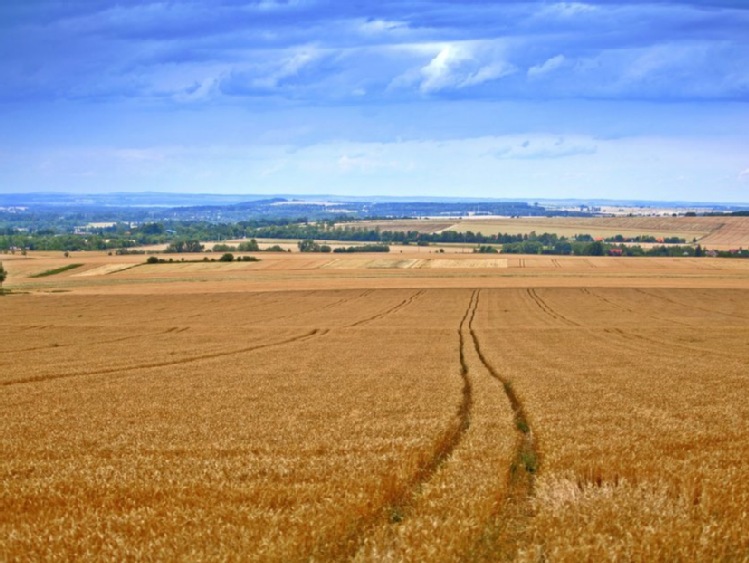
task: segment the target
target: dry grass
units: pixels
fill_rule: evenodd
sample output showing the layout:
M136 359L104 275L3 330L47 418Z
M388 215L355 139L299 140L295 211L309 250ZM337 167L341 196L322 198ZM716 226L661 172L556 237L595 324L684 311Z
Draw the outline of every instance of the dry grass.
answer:
M25 287L32 294L3 296L0 329L0 560L79 559L184 559L460 561L469 560L741 560L749 557L749 472L744 461L749 453L749 276L743 262L710 260L636 260L513 256L504 267L478 268L470 264L485 257L456 256L448 267L438 268L441 257L408 269L324 268L330 257L281 256L240 267L215 263L197 272L178 264L110 272L111 257L94 255L81 260L90 275L33 282L15 266L31 274L57 258L6 261L13 287ZM413 253L403 260L431 260ZM72 293L47 294L63 287Z

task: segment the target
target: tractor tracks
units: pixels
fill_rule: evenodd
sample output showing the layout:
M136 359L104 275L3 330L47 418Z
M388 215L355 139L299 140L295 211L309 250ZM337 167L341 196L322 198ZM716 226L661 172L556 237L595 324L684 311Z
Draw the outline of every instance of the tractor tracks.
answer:
M358 321L348 326L353 327L362 326L370 323L390 315L394 314L413 303L413 302L424 294L426 290L422 289L402 301L396 305L382 312L367 318Z
M508 465L506 460L492 467L498 483L505 483L496 490L501 497L478 522L478 533L472 536L462 557L481 560L509 559L515 556L521 544L531 511L530 500L534 491L535 476L539 467L539 451L524 404L514 389L510 380L502 375L486 357L475 327L480 298L480 290L476 289L472 293L458 328L460 375L463 383L461 400L451 426L443 433L429 459L400 487L389 496L390 502L362 517L349 534L335 542L335 546L319 546L314 555L323 559L351 559L364 554L360 551L367 542L385 527L408 524L409 519L420 517L419 494L443 464L449 464L451 457L475 424L486 425L491 419L473 412L477 392L482 393L480 400L484 401L491 395L483 396L488 389L500 384L502 391L497 390L496 400L501 401L504 394L511 408L516 436ZM473 422L472 416L480 416Z
M664 301L665 302L672 304L684 309L695 309L713 314L717 314L731 318L746 319L749 317L738 314L727 313L700 306L697 304L687 304L665 296L650 293L642 289L637 289L638 292L646 296ZM693 325L685 325L688 326L695 326Z
M513 412L516 435L515 449L507 474L507 493L480 541L478 548L479 559L494 560L513 559L517 553L527 519L532 515L530 500L534 494L535 478L540 466L541 456L524 403L515 390L510 379L502 375L492 364L485 355L473 323L475 308L468 324L474 348L483 367L491 376L501 384Z
M163 331L119 337L107 340L96 341L96 345L117 343L129 340L149 338L176 332L177 333L183 332L189 329L189 327L184 327L180 329L179 327L172 327ZM66 344L50 344L20 349L1 350L0 354L5 354L29 352L34 351L56 349L76 346L77 344L68 343ZM43 328L50 328L48 327L40 327Z
M557 312L552 308L537 294L536 290L532 288L528 288L526 291L528 295L538 308L543 312L554 319L563 323L569 326L581 326L580 324L564 316Z
M466 356L468 324L473 317L478 303L478 290L474 290L458 328L460 375L462 382L461 397L456 416L446 430L438 437L431 455L423 462L406 482L388 495L388 502L360 519L351 532L337 541L335 545L319 546L315 551L315 555L324 559L351 559L356 555L368 535L377 527L398 524L408 517L413 503L423 486L450 457L470 427L473 402L473 388L469 377ZM382 314L364 321L372 320L392 313L404 307L425 292L422 290Z
M604 333L611 335L612 339L616 338L620 342L628 343L629 350L642 353L643 349L643 343L646 343L657 349L660 356L667 355L678 357L683 357L683 354L677 350L683 350L700 354L716 356L734 360L742 360L745 356L740 352L735 354L725 350L695 346L676 341L672 339L661 339L634 333L630 331L625 331L619 328L612 328L610 329L604 329Z
M148 369L183 365L216 358L233 356L248 353L267 348L285 345L306 340L327 334L329 329L315 329L300 335L288 338L280 341L256 345L228 351L210 353L168 361L154 362L89 371L64 374L53 374L45 376L20 378L18 379L0 382L0 386L6 386L29 383L36 383L69 378L112 374L133 371L141 369Z

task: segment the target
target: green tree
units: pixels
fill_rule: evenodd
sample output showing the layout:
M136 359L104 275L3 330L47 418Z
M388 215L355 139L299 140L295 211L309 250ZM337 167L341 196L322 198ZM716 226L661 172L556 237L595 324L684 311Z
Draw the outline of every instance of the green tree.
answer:
M589 244L586 248L585 254L592 256L601 256L605 255L605 247L601 241L596 241Z
M4 268L2 262L0 262L0 287L1 289L3 283L5 280L7 276L7 272Z
M166 248L165 252L176 253L195 253L204 251L204 247L198 240L192 239L187 240L181 240L173 242Z
M260 250L258 243L255 239L251 239L248 241L244 241L239 243L238 250L241 251L252 251L252 252Z
M306 239L298 241L298 247L300 252L319 252L320 248L318 243L313 240L309 239Z

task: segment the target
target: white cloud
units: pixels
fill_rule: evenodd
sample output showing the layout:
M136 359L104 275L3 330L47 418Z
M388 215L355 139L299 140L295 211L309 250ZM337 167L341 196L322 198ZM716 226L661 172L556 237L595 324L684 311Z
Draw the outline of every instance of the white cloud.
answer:
M302 69L320 58L322 54L318 49L311 47L305 47L296 51L290 56L283 60L275 70L264 76L253 80L253 86L261 88L274 88L284 79L296 76Z
M543 62L542 64L534 66L528 69L527 73L529 77L538 77L549 73L559 68L566 62L565 56L560 54Z
M749 168L746 169L739 173L738 177L739 181L745 182L749 182Z
M470 60L471 56L459 47L451 45L447 45L424 67L420 70L423 78L420 87L422 92L430 92L440 90L447 87L455 86L458 81L456 73L460 65L464 61Z
M479 68L477 71L470 75L461 83L461 87L468 86L477 85L488 81L497 79L514 73L517 69L511 64L503 61L499 61Z
M432 58L428 64L420 69L420 84L419 88L422 93L430 93L446 89L459 89L477 85L506 76L515 72L515 67L502 59L496 49L466 42L462 44L450 44L442 46L437 54Z

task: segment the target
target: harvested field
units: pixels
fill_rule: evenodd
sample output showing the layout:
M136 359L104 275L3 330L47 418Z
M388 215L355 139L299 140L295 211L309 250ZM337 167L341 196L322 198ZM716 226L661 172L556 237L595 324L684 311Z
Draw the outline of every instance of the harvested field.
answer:
M724 245L745 246L749 245L749 218L745 217L606 217L586 218L564 217L541 218L495 219L484 220L479 218L461 221L444 230L481 232L484 236L497 233L524 234L534 231L539 234L547 232L569 237L579 234L589 234L594 237L610 237L620 234L626 237L635 237L641 235L650 235L658 238L679 237L691 242L695 239L709 248L720 248Z
M27 277L61 260L40 255L5 261L12 293L0 298L0 450L0 560L79 559L202 559L407 561L510 560L742 560L749 557L749 379L749 266L734 260L439 256L400 254L412 267L363 268L357 256L331 269L331 257L283 255L257 263L168 264L118 268L142 263L143 257L76 254L83 277L65 274L37 280ZM364 261L395 261L382 254Z
M594 237L611 237L620 234L626 237L649 235L657 238L676 237L683 238L689 243L695 240L707 248L725 250L749 246L749 217L677 217L598 217L590 218L568 217L546 217L494 218L473 217L451 222L440 219L385 221L364 221L349 225L360 228L431 233L443 231L472 232L485 235L500 234L554 233L560 236L572 237L578 234L589 234Z

